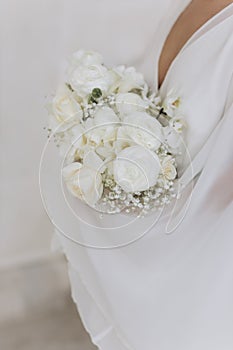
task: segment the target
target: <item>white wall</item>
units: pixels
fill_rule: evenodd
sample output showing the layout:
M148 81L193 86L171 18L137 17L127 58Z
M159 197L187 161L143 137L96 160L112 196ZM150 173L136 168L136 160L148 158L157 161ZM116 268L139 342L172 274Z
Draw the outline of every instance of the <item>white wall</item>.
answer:
M46 124L46 115L44 109L45 95L52 91L58 77L58 64L54 65L55 56L59 57L61 53L58 40L54 37L59 34L59 28L62 14L60 1L10 1L1 2L1 78L1 142L0 146L1 158L1 179L0 184L1 206L0 266L13 262L49 252L52 227L45 213L41 202L38 183L38 170L40 156L45 139L43 128ZM53 13L55 18L51 21L48 15ZM50 33L48 39L46 33Z
M0 89L1 93L1 102L0 106L1 118L0 158L1 174L0 188L1 206L0 266L17 261L49 253L52 228L43 208L40 197L38 182L38 170L40 157L46 138L43 128L46 124L47 115L44 106L46 102L46 96L54 92L56 86L62 75L65 59L74 51L81 47L100 50L105 56L107 63L120 63L137 64L152 39L156 24L156 0L46 0L0 0L1 61L0 65L1 73Z

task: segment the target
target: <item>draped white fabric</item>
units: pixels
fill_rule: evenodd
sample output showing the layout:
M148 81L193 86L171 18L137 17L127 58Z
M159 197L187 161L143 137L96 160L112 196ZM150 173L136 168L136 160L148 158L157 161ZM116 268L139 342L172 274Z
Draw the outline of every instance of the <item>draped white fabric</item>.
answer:
M131 244L115 249L95 249L82 246L57 233L57 236L69 262L70 279L73 297L76 302L84 323L94 342L101 350L172 350L233 350L233 259L232 255L233 239L232 229L233 219L233 188L232 184L233 172L233 77L233 3L201 27L189 40L173 62L161 87L162 96L173 87L182 98L183 103L182 107L188 123L187 145L193 160L204 152L203 171L196 181L188 209L181 222L171 234L166 234L167 228L168 212L164 213L153 227L143 237ZM122 63L122 59L126 59L125 64L133 64L144 73L148 80L157 88L157 63L162 44L172 25L179 14L190 1L163 1L163 7L157 2L148 2L148 21L146 11L141 13L146 29L141 37L133 38L138 40L132 51L135 55L135 62L125 51L121 55L112 50L112 57L108 56L111 63ZM127 23L122 23L124 30L131 29L130 25L131 17L139 21L142 2L138 2L130 7L136 11L128 14ZM85 236L91 227L80 221L75 228ZM120 29L118 40L122 40L122 51L127 46L126 39ZM158 21L148 24L152 18L150 14L153 8ZM190 195L190 185L185 190L186 195ZM210 141L209 137L216 128L216 132ZM98 227L98 216L93 219ZM143 48L144 54L137 54ZM212 142L205 148L207 142Z

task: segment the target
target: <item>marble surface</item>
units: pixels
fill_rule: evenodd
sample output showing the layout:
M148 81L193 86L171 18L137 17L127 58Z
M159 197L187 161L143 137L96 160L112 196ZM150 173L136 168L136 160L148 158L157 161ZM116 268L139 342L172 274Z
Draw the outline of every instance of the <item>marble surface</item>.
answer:
M41 262L39 261L32 264L0 271L0 350L7 350L93 350L98 349L91 342L89 336L84 329L81 322L74 304L71 299L69 286L66 269L66 262L61 256Z

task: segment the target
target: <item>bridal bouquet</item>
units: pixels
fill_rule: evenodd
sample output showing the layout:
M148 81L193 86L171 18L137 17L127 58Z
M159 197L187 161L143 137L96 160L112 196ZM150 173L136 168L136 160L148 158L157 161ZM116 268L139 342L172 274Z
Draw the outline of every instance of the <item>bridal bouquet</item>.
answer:
M67 79L58 89L56 94L49 106L49 132L53 134L61 153L64 158L63 179L69 191L76 197L98 210L112 214L121 212L139 215L144 215L150 211L169 203L176 195L174 186L178 176L177 158L180 152L181 137L184 129L184 122L179 110L180 98L170 93L163 99L151 91L141 74L132 67L119 66L109 68L104 65L101 55L95 52L81 50L73 54L67 72Z

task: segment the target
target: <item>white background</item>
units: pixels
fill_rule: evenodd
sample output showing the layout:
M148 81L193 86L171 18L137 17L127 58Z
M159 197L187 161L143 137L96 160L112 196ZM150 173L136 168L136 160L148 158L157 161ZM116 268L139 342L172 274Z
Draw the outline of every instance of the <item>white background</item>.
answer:
M46 133L43 129L47 121L47 115L45 107L48 97L53 94L57 85L63 74L66 60L72 52L80 48L99 50L106 57L106 63L117 64L128 63L136 66L152 39L156 21L155 0L140 1L124 0L25 0L0 0L1 64L0 62L1 76L0 87L1 93L0 110L1 114L0 147L1 172L0 190L1 206L0 267L20 261L50 254L50 242L52 234L52 227L42 205L39 188L38 175L39 161L46 138Z

